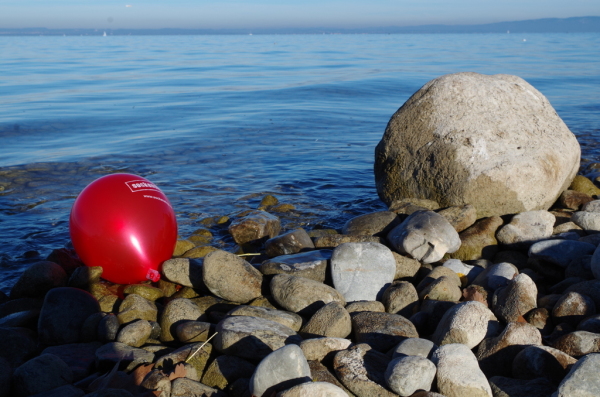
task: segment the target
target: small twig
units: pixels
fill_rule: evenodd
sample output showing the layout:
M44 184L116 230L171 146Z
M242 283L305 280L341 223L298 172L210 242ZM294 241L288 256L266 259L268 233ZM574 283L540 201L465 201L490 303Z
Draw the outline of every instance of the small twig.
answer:
M212 338L218 334L218 332L216 332L210 337L200 346L196 350L192 355L185 360L186 364L190 360L206 345Z
M236 255L242 257L245 256L258 256L262 254L259 253L246 253L242 254L238 254Z

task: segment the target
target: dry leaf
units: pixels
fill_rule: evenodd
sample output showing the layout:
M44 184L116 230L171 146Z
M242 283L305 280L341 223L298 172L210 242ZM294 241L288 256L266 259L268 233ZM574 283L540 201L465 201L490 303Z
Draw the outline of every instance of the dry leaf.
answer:
M169 380L173 381L172 380L185 377L187 372L184 364L180 363L175 366L174 371L169 374Z
M154 364L144 364L139 366L129 375L132 377L133 383L137 386L141 385L142 382L148 373L151 372L154 367Z

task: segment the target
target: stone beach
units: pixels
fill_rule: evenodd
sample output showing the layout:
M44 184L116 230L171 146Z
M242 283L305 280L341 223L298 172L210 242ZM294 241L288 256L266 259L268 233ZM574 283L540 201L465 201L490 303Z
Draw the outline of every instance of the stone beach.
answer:
M485 186L485 167L479 167L475 189L451 187L448 200L440 200L442 183L429 185L432 196L396 178L384 188L388 209L351 218L341 229L282 229L278 214L288 208L273 196L265 196L257 208L204 220L203 227L189 236L179 236L172 258L161 265L161 281L118 286L102 279L102 268L86 267L71 248L58 248L46 258L25 270L8 295L0 294L0 397L11 396L259 396L410 396L417 397L526 396L599 396L600 388L600 191L592 180L573 173L580 161L555 159L550 166L565 169L532 179L545 192L507 192L510 199L494 198L503 191L496 182L490 191ZM212 236L226 229L238 246L225 252ZM420 182L447 177L428 170L416 177ZM547 111L543 96L536 91L527 93ZM533 105L526 105L539 125L543 118ZM466 145L481 154L481 144L465 138ZM524 175L546 172L531 166ZM408 100L410 113L420 97ZM511 77L503 79L515 85L523 84ZM469 202L477 193L486 199ZM453 158L445 149L443 159ZM400 190L403 197L391 198ZM466 79L480 79L467 73ZM433 105L425 100L429 112Z

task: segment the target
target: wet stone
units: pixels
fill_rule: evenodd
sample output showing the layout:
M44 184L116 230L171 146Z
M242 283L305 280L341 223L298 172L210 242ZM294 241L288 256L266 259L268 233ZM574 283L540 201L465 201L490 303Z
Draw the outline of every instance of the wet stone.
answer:
M307 252L278 256L263 262L259 268L262 274L267 275L286 274L303 277L321 282L325 281L327 266L332 254L332 250L316 250Z
M310 237L304 229L299 228L272 238L265 242L265 248L266 254L270 257L275 257L283 255L291 255L302 251L314 249L314 244Z

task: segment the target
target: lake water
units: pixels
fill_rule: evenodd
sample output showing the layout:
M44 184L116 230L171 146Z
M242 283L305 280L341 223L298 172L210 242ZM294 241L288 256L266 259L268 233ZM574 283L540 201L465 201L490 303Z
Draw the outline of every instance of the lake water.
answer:
M281 217L286 228L338 228L352 216L385 208L376 195L372 173L373 153L391 115L424 83L443 74L465 71L515 74L525 79L546 96L581 143L584 161L600 160L600 34L471 34L467 35L335 35L4 37L0 37L0 280L0 290L8 292L25 266L68 244L68 213L79 191L96 178L112 172L133 172L154 181L167 194L177 213L180 234L185 237L198 228L202 218L230 214L257 206L264 194L274 194L283 203L293 204L297 209ZM214 228L215 244L228 249L232 244L225 230Z

